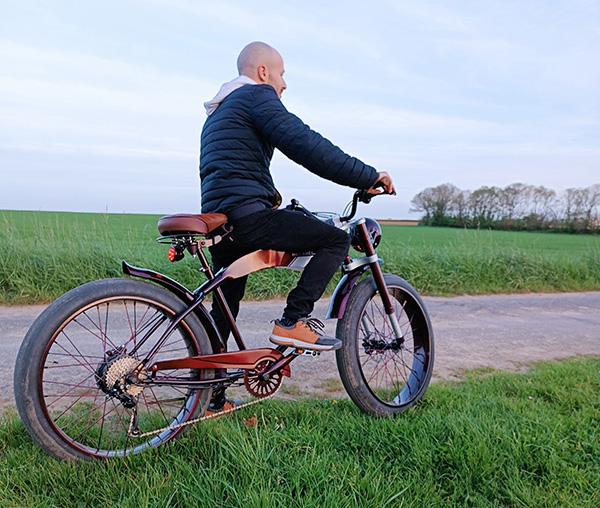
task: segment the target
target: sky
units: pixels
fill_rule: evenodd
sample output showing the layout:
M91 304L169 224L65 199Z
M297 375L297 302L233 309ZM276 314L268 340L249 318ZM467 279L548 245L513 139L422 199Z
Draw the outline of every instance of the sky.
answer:
M289 110L350 154L394 176L398 196L377 198L363 213L374 217L411 218L410 199L423 188L447 182L466 189L517 182L547 186L557 190L600 183L600 0L394 1L259 1L127 0L94 2L4 1L0 18L0 209L56 210L140 213L200 213L199 140L205 116L203 102L213 97L221 84L236 77L236 57L245 44L258 39L277 47L285 61L287 88L282 100ZM277 152L270 167L276 184L286 201L294 197L313 210L341 211L353 191L319 178Z

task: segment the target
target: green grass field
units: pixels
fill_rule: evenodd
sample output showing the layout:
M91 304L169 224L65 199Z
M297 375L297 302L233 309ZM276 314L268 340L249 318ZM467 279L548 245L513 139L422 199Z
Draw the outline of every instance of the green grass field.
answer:
M379 254L386 261L385 270L401 275L426 294L434 295L595 290L600 289L600 237L557 234L461 230L441 228L385 226ZM203 280L197 269L197 261L190 258L172 265L166 259L166 246L155 244L157 216L144 215L118 215L0 211L0 303L30 303L50 301L67 290L89 280L120 275L121 260L160 270L194 288ZM246 297L256 299L271 298L287 294L298 275L284 270L270 270L251 275Z
M600 507L600 359L587 358L538 365L526 374L472 372L462 383L442 383L431 386L424 403L395 419L375 419L362 414L350 401L267 402L219 420L198 425L173 445L129 459L102 464L62 464L48 457L32 443L18 419L8 414L0 423L0 506L115 506L132 507L179 506L268 507L301 506L338 507L444 506ZM257 416L254 427L243 424Z

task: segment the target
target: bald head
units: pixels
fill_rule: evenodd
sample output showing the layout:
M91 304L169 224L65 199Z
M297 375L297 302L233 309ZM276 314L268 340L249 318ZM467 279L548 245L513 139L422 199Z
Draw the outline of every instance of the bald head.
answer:
M240 75L248 72L252 73L260 64L269 64L275 62L277 58L281 59L280 55L274 48L263 42L256 41L250 43L243 48L238 57L237 62L237 68Z
M260 84L271 84L280 97L286 87L285 81L283 80L284 66L282 57L277 50L263 42L255 41L246 45L240 53L237 60L237 66L239 74L247 76Z

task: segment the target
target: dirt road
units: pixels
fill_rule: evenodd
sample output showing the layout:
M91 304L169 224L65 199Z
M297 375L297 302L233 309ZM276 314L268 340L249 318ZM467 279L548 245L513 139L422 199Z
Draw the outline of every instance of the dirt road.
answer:
M533 361L564 358L581 355L600 355L600 292L570 294L475 296L426 299L432 318L436 339L435 379L459 379L463 370L486 367L510 370L521 370ZM45 306L0 307L0 405L12 404L12 375L17 350L28 328ZM343 395L337 372L334 353L326 353L315 359L303 357L292 363L292 378L284 383L282 397L292 397L302 395L324 397ZM239 319L240 327L249 347L265 346L269 344L266 338L272 326L269 321L279 316L284 304L281 300L262 302L250 302L243 304ZM318 305L313 315L323 317L327 306L324 301ZM336 322L328 322L328 330L333 332Z

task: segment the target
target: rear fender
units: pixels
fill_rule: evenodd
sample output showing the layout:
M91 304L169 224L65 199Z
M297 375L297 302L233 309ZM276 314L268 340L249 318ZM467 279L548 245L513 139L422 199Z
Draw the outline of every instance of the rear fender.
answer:
M130 276L150 281L155 283L165 288L174 294L187 305L191 304L195 299L195 295L184 286L173 279L158 272L143 268L132 266L123 260L122 265L123 273ZM207 333L212 346L213 351L216 353L224 351L224 345L214 322L206 308L201 303L193 311L200 321Z

